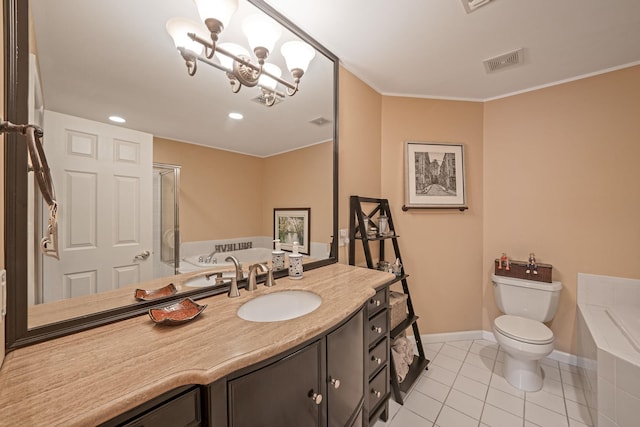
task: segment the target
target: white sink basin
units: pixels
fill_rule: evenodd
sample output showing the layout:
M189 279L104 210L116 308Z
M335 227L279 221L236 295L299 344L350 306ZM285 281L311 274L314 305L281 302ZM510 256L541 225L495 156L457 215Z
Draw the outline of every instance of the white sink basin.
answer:
M237 314L241 318L245 320L257 322L271 322L287 320L296 318L312 312L318 308L322 301L321 297L314 293L308 291L298 290L287 290L264 295L255 298L247 302L240 307Z

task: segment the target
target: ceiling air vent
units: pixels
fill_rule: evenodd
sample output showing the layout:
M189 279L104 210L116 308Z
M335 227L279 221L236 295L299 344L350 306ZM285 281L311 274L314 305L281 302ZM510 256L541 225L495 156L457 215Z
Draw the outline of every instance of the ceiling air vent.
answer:
M331 123L331 120L327 119L323 117L318 117L318 118L311 120L308 122L318 126L322 126Z
M251 99L253 101L259 104L267 106L266 105L266 99L264 95L262 94L260 94L260 95L256 97ZM272 105L276 105L283 101L283 99L279 97L276 97L275 103Z
M487 73L491 73L510 67L525 63L524 62L524 50L525 49L521 48L514 51L503 54L496 57L485 60L483 62Z
M467 13L470 13L476 10L492 1L493 0L462 0L463 7L464 7Z

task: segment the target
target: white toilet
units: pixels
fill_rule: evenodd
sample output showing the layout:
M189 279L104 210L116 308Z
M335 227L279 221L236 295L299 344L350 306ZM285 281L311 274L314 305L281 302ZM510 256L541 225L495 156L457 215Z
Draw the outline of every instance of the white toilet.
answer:
M549 283L498 276L493 273L492 277L495 299L499 310L505 314L496 318L494 322L494 335L498 343L506 353L504 364L504 376L511 385L523 391L536 391L542 389L543 381L539 361L550 354L553 350L554 334L543 322L549 322L554 316L557 309L562 284L558 281Z

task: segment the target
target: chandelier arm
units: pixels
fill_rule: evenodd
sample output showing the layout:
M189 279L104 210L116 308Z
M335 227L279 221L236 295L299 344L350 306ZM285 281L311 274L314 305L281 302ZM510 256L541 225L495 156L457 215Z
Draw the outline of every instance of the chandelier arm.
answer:
M196 59L206 64L218 69L227 73L232 73L232 70L230 70L223 66L217 63L212 61L201 55L200 56L196 56Z
M197 56L192 52L188 50L183 47L178 47L178 50L185 61L185 65L187 66L188 74L190 76L194 76L197 70L197 66L196 62Z
M258 87L264 92L272 94L281 98L283 98L286 96L284 92L282 92L276 89L272 89L267 87L261 86Z
M204 48L205 57L208 59L212 59L216 51L216 43L212 40L207 40L200 37L194 33L187 33L188 37L192 40L202 45Z
M298 88L299 80L296 80L295 86L291 89L287 88L286 93L287 91L287 95L291 96L295 95L298 91Z
M187 71L188 69L188 75L192 77L196 74L197 70L197 62L193 60L191 61L186 61Z
M272 107L274 104L275 106L276 98L275 96L269 96L265 102L265 105L268 107Z
M277 81L286 87L290 89L295 89L297 92L297 84L293 84L286 80L282 79L282 78L272 74L265 69L263 69L262 73L268 76Z
M204 48L204 54L207 59L212 59L215 53L215 49L211 49L209 46L205 45Z
M232 73L227 73L230 82L232 93L238 93L242 87L242 84L237 80L235 78Z

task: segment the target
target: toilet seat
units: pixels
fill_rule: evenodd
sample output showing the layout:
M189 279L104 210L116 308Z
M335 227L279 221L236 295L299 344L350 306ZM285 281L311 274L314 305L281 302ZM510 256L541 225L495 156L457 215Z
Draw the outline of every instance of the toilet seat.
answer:
M554 338L553 332L541 322L519 316L507 315L502 315L495 319L494 324L495 330L505 336L517 341L529 344L536 344L540 345L552 343Z

